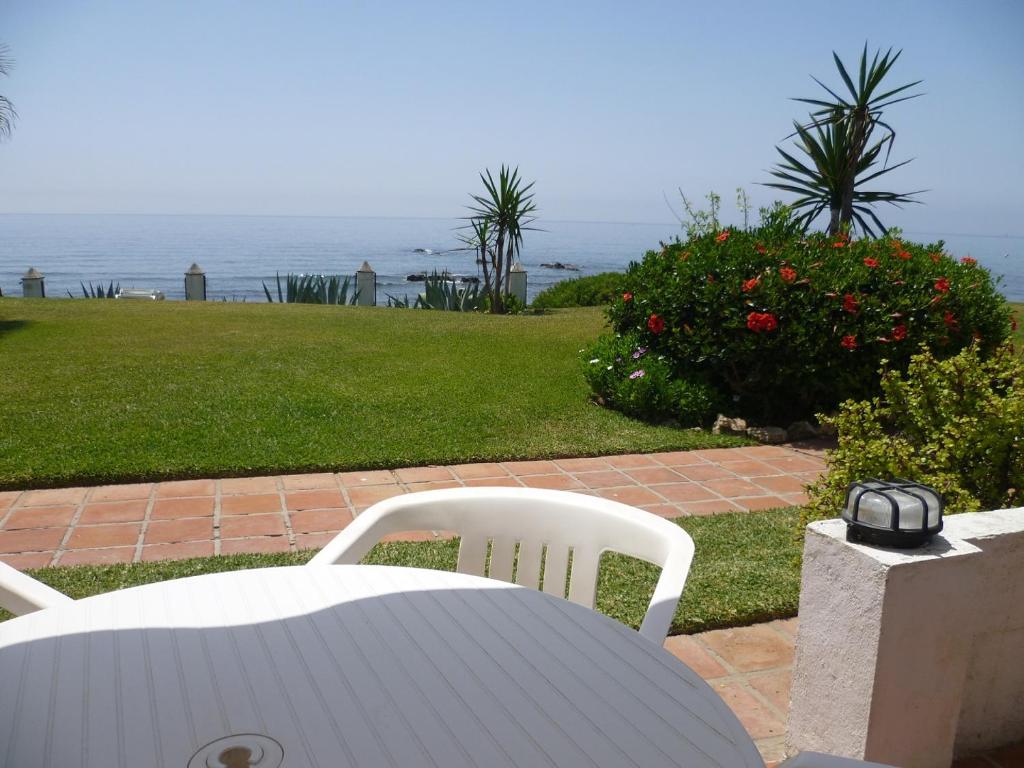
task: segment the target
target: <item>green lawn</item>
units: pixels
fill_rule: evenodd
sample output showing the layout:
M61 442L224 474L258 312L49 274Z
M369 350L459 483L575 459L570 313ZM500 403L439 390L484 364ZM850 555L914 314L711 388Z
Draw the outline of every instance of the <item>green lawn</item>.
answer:
M671 633L690 633L714 628L741 625L796 615L800 582L800 543L794 535L798 514L795 509L684 518L676 521L693 536L697 553ZM74 598L167 579L244 568L302 564L313 552L290 554L238 555L166 562L40 569L31 574ZM646 611L658 572L655 566L619 555L606 555L602 562L597 599L597 609L631 626L638 627ZM379 545L366 557L366 562L454 570L457 554L457 541L421 543L392 543Z
M0 299L0 490L160 479L386 467L467 461L570 456L735 445L738 441L705 433L646 425L590 403L579 365L579 350L603 331L601 309L566 310L543 316L496 317L472 314L303 305Z

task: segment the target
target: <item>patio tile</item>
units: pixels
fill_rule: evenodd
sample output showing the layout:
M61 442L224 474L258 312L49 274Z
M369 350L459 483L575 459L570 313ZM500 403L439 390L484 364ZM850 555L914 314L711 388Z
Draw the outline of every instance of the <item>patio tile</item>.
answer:
M281 476L280 479L283 489L288 490L331 489L337 489L338 485L338 481L337 476L333 473L305 473L307 474L287 475Z
M678 482L657 486L656 491L670 501L677 502L687 502L708 500L717 498L717 496L699 483L685 482Z
M763 624L746 627L710 631L701 634L701 640L731 666L742 672L773 669L792 665L794 653L793 643Z
M223 515L281 512L281 501L279 495L275 494L265 494L238 496L221 496L221 512Z
M431 531L408 531L389 534L382 538L380 542L431 542L436 541L438 537Z
M625 473L639 483L648 485L680 482L685 479L682 475L670 469L662 467L652 467L648 468L626 469Z
M795 642L799 626L799 617L792 617L794 618L775 620L768 623L767 625L783 633Z
M79 520L79 524L92 524L142 521L145 517L149 499L137 499L122 501L111 501L95 503L90 502L85 507Z
M0 511L6 510L13 506L22 492L20 491L5 491L0 493Z
M311 490L286 493L286 509L291 510L319 509L341 507L345 506L345 502L340 490L321 489L323 490Z
M624 504L636 506L647 504L655 504L664 503L664 501L659 495L644 487L640 486L627 486L623 487L602 489L598 494L602 497L617 501Z
M150 521L146 531L144 541L145 545L194 541L213 540L213 520L208 518L190 518L161 521Z
M263 536L245 538L221 540L220 545L221 555L238 554L286 552L290 551L290 545L287 536Z
M399 469L395 470L395 474L401 482L410 483L417 483L431 481L446 481L455 479L447 467L433 466L426 467L412 467Z
M795 477L802 482L806 484L812 483L816 481L825 474L825 470L823 467L822 469L810 471L804 471L792 473L792 476Z
M792 456L794 452L790 449L785 447L779 446L760 445L758 446L750 446L734 449L737 454L758 459L773 458Z
M657 504L653 505L648 505L641 507L644 511L669 519L673 519L685 516L685 514L678 506L671 504Z
M618 456L611 456L607 458L608 463L616 468L623 469L628 469L644 467L655 467L660 465L650 454L627 454Z
M784 713L788 712L789 707L791 680L792 674L790 669L781 669L758 675L747 676L747 682L778 710Z
M351 514L347 508L339 508L335 509L324 509L309 511L297 512L290 514L291 528L297 534L331 531L337 532L345 528L353 519Z
M129 484L102 486L94 488L89 498L90 502L148 499L154 487L154 483L138 483L136 484Z
M473 463L469 464L455 465L450 468L458 478L465 480L485 478L501 478L509 476L509 472L497 463Z
M738 682L719 682L711 685L736 715L750 736L755 739L762 739L781 736L785 735L785 723L776 716Z
M518 476L550 474L558 472L558 468L553 461L534 460L532 461L521 461L503 462L502 466L511 473Z
M463 485L467 487L523 487L521 482L515 477L505 476L506 477L482 478L468 479L463 481Z
M791 506L791 503L784 499L776 496L756 496L758 497L733 498L734 503L746 510L751 511L781 508Z
M55 550L61 543L67 530L64 526L57 528L31 529L11 531L0 531L0 554L18 554L26 552Z
M76 549L63 552L57 565L64 566L69 566L90 564L102 564L129 563L133 561L136 550L136 546L121 546L115 547L88 549Z
M60 527L64 527L71 523L77 509L75 506L55 506L53 507L39 507L19 508L12 512L3 528L8 530Z
M193 541L177 543L145 545L142 549L141 560L146 562L175 559L183 559L212 556L214 552L213 541Z
M197 497L193 498L183 498L155 499L151 519L166 519L200 517L212 517L214 510L214 499L210 497Z
M453 479L451 480L444 480L408 483L407 486L407 491L411 493L427 491L462 487L462 482Z
M764 495L763 489L747 481L736 478L721 478L723 479L708 480L704 482L705 487L726 498L731 498L745 496L753 496Z
M60 488L56 489L33 490L24 492L18 502L19 507L34 506L78 505L84 500L89 488Z
M67 549L86 549L116 546L133 546L137 544L142 524L134 523L121 524L98 525L88 526L76 526L73 530L67 544Z
M330 532L308 533L295 535L295 545L298 550L311 549L320 550L336 536L337 531Z
M20 570L43 568L49 565L55 553L51 551L45 552L38 552L14 554L4 554L0 555L0 560L10 566Z
M776 467L760 461L754 460L744 460L740 461L733 461L721 462L720 466L741 477L753 477L776 476L781 475L782 471Z
M727 671L718 661L714 659L700 643L691 636L683 635L669 636L664 643L664 647L703 678L708 680L728 675Z
M348 490L349 499L354 507L364 507L369 506L385 499L404 494L403 488L396 484L390 485L378 485L362 487L353 487Z
M821 460L805 456L796 455L792 456L775 458L766 458L764 462L790 473L801 472L808 472L822 469L825 463Z
M220 491L221 495L239 495L246 494L251 495L277 493L277 477L245 477L243 478L228 478L219 480Z
M740 447L742 448L723 448L701 449L693 451L694 454L708 461L717 463L725 461L738 460L749 455L744 452L749 449ZM788 456L788 452L784 449L775 449L781 450Z
M669 467L701 465L707 463L703 457L697 455L692 451L677 451L654 454L652 456L656 461Z
M781 497L785 500L787 506L803 506L809 502L809 496L805 493L795 493L793 494L785 494Z
M285 536L287 532L283 516L279 514L250 514L252 515L228 516L221 516L220 521L220 539L226 539L259 536Z
M729 478L736 478L732 473L715 464L706 464L702 465L679 467L677 470L684 478L692 481L703 482L716 479Z
M583 488L583 484L571 476L564 474L552 474L548 475L531 475L520 477L520 481L528 487L542 489L565 490L570 490Z
M753 480L756 484L776 494L803 493L805 484L802 481L790 475L779 475L770 477L758 477Z
M577 458L559 459L554 462L561 470L573 473L599 471L613 468L608 459L586 457L584 458Z
M362 486L370 486L386 484L392 484L397 481L391 471L385 470L368 470L366 471L360 471L340 473L338 476L339 481L345 486L350 488Z
M623 486L635 484L635 482L632 478L620 471L611 470L583 472L575 474L576 479L583 483L586 487L594 489Z
M172 481L158 483L156 495L160 498L171 498L205 496L213 496L216 492L216 481L211 479L202 480Z
M738 506L725 499L712 499L714 500L691 502L682 502L678 505L687 515L701 516L724 513L742 511Z

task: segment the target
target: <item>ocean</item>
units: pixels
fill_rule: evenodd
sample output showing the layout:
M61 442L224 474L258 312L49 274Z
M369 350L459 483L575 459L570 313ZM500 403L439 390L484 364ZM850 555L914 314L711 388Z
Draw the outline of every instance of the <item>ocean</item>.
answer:
M386 303L386 296L414 296L421 284L408 281L407 275L435 270L464 275L479 275L472 251L459 250L460 220L391 218L135 215L43 215L1 214L0 219L0 288L6 296L21 296L19 279L30 266L45 274L47 297L81 296L80 283L118 283L122 286L162 290L170 300L184 298L184 273L194 261L205 270L210 300L265 301L263 282L274 290L275 273L353 274L365 260L377 271L378 303ZM575 276L622 269L651 249L682 234L678 224L634 224L587 222L540 221L539 230L525 233L521 261L528 274L528 298L554 283ZM907 232L906 238L927 243L943 239L949 252L957 256L971 255L1003 280L1001 289L1010 301L1024 301L1024 237ZM578 266L578 271L544 268L540 264L557 262Z

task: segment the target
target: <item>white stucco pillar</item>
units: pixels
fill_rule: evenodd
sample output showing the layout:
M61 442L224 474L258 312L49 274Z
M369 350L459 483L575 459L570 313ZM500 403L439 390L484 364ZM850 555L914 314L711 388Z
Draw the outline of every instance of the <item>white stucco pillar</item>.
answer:
M357 304L361 306L376 306L376 273L366 260L356 273L355 277L357 296Z
M517 298L522 305L526 307L527 299L527 272L517 260L511 268L509 274L509 293Z

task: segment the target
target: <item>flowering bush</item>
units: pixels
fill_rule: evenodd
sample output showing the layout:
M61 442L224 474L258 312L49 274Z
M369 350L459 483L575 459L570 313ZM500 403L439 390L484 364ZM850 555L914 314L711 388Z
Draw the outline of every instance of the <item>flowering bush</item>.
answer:
M892 370L881 377L882 397L843 403L838 416L831 420L838 430L839 446L828 456L829 472L811 488L811 503L803 510L803 523L837 516L844 501L847 485L854 480L901 477L931 485L944 495L949 513L1017 506L1024 491L1024 362L1007 346L985 361L974 344L953 357L940 362L927 349L912 358L905 376Z
M1010 310L987 271L970 258L958 261L943 252L941 243L927 246L906 242L894 234L879 240L852 240L845 236L793 236L777 214L769 224L749 231L728 229L702 234L648 253L642 262L631 264L623 280L623 290L608 311L615 332L664 357L673 377L705 380L735 401L732 410L751 418L784 421L834 409L843 399L868 397L876 391L881 360L886 359L893 370L904 370L921 343L943 358L954 354L975 340L986 356L1006 339L1010 328Z
M636 335L606 335L584 352L586 359L584 370L585 376L592 389L605 404L632 416L651 421L678 420L682 426L695 426L705 423L714 416L720 401L714 388L700 382L691 382L675 377L671 366L664 355L653 354Z

